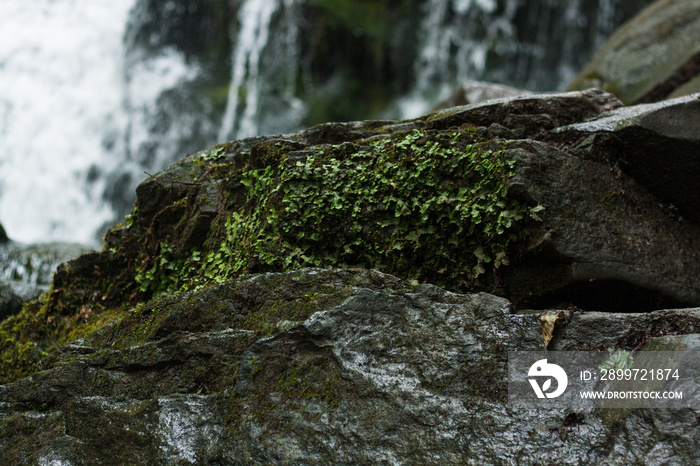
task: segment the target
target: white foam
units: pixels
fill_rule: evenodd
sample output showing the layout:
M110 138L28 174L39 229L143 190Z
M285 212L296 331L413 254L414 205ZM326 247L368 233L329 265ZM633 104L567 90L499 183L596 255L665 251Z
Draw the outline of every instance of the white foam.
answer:
M103 146L104 135L111 129L119 133L119 110L122 98L121 78L124 30L128 13L135 0L110 1L66 0L3 0L0 4L0 131L0 219L10 237L27 242L55 240L95 243L94 234L103 223L112 219L114 214L109 204L101 199L105 186L103 179L88 183L88 175L93 166L107 172L118 163Z

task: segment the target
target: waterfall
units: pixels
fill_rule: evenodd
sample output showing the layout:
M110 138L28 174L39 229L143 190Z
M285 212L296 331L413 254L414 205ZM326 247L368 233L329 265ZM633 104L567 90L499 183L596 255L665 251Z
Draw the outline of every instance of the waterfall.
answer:
M228 100L219 135L219 141L248 137L270 132L277 133L296 128L301 122L304 111L302 101L294 96L296 77L298 51L298 31L294 0L246 0L239 9L238 15L239 31L233 40L235 45L232 58L231 81ZM269 104L278 107L262 115L262 102L272 94L276 97L277 102ZM282 18L272 28L273 16L281 14Z
M258 132L255 118L258 107L261 80L260 67L261 54L269 39L271 18L279 6L275 0L246 0L239 12L240 32L237 37L235 52L232 62L231 85L229 91L229 99L225 113L219 138L224 141L230 133L236 134L241 137L252 136Z
M106 135L119 133L124 122L118 110L121 104L120 60L124 27L132 1L107 2L99 1L3 0L0 4L0 219L10 237L30 242L50 239L93 243L95 231L115 216L111 206L101 195L107 187L101 173L113 170L118 163L113 154L115 148L106 147Z
M165 133L155 145L149 128L162 109L157 106L164 93L197 74L184 60L180 51L172 49L150 56L128 57L124 39L128 20L137 0L108 1L104 0L1 0L0 5L0 221L11 238L24 242L66 241L98 245L100 232L117 221L133 203L133 192L145 169L157 170L174 160L175 148L167 146ZM195 116L182 113L179 125L172 125L171 135L186 127Z
M423 19L420 26L419 53L414 65L415 81L410 92L399 100L387 115L397 118L415 117L427 111L437 102L444 99L456 85L467 79L496 82L535 91L559 90L572 80L593 52L599 48L620 23L622 0L597 0L594 14L589 13L581 0L562 2L554 0L427 0L423 5Z

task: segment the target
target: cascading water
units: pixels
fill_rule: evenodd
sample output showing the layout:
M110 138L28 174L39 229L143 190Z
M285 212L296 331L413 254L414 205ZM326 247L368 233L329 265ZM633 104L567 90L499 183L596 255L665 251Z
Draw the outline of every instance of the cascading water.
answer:
M108 194L114 190L115 173L128 174L127 180L142 178L143 163L131 156L136 146L146 139L143 128L147 128L151 110L163 91L173 87L191 72L182 62L176 50L139 62L126 70L124 36L129 13L137 0L125 0L117 2L77 0L3 0L0 6L0 218L10 237L26 242L63 241L97 244L96 233L117 219L114 205ZM132 191L136 184L132 181L126 189Z
M270 34L270 21L278 6L276 1L261 1L249 0L241 7L239 15L241 25L233 58L232 75L228 102L223 121L219 139L224 140L232 133L241 137L254 136L257 132L257 126L254 122L260 90L260 59L262 51L268 42ZM241 90L245 84L245 91Z
M201 3L188 0L32 0L1 0L0 5L0 220L11 238L25 242L68 241L97 244L99 234L131 209L137 183L151 173L195 150L230 139L260 134L283 133L321 121L366 118L407 118L425 112L457 84L466 79L488 80L535 90L553 90L562 87L618 24L651 0L570 0L408 0L404 2L336 2L332 0L210 0Z
M422 5L424 9L417 58L414 64L415 81L410 92L398 101L390 116L397 118L415 117L427 111L437 102L445 99L455 86L466 79L496 82L535 91L548 91L560 89L572 80L593 52L598 49L627 15L623 10L626 2L619 0L571 0L567 2L547 0L429 0ZM640 2L636 8L642 9L644 2Z
M248 137L268 132L273 128L280 132L298 127L304 115L303 101L293 95L296 83L297 57L299 50L297 20L294 0L246 0L239 9L238 17L239 31L234 40L235 46L232 57L231 82L229 90L229 97L219 133L219 140ZM276 110L261 114L261 102L265 102L265 96L276 94ZM278 27L270 28L274 15L281 15L283 19L277 21Z
M115 216L112 207L102 196L106 181L96 173L110 171L120 162L114 157L115 147L105 147L106 135L119 133L124 122L120 113L122 86L120 82L122 39L131 1L110 2L33 0L3 0L0 4L0 218L10 237L32 242L50 239L93 243L95 231Z

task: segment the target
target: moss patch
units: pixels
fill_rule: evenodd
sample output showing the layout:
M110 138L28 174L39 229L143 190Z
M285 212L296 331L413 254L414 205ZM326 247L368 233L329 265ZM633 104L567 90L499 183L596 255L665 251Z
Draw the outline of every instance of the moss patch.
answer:
M399 276L462 291L483 288L495 269L508 262L508 254L519 237L520 223L536 217L539 207L528 207L506 197L506 180L513 175L514 161L506 159L501 146L481 143L471 131L440 133L414 130L389 137L379 137L360 143L347 143L319 148L299 154L272 146L266 147L268 166L243 172L238 181L245 187L245 199L225 220L225 235L218 248L205 254L198 250L191 251L188 260L172 256L168 245L163 245L152 270L137 278L143 291L188 289L211 282L222 282L244 273L288 270L303 267L342 267L357 266L377 269Z

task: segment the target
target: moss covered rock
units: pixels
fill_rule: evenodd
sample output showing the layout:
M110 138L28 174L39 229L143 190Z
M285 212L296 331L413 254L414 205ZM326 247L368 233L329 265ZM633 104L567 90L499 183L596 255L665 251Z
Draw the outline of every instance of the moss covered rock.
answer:
M700 303L697 267L692 251L698 236L695 226L677 222L630 179L618 176L604 165L557 149L547 141L563 142L548 130L597 116L621 105L613 96L595 91L529 96L443 110L415 120L400 122L375 121L321 125L289 135L252 138L215 146L184 158L143 182L137 190L138 199L131 215L106 235L104 249L60 266L49 292L0 326L1 378L7 382L34 373L42 357L49 361L58 348L86 335L137 304L160 296L204 288L250 273L278 272L306 267L369 267L421 283L432 283L457 292L486 291L501 295L521 306L550 306L565 302L589 309L643 309ZM542 142L524 141L520 138L539 138ZM630 237L639 247L630 248Z
M620 449L628 449L627 460L646 462L658 459L656 438L671 439L662 458L686 463L695 457L696 445L683 434L697 427L694 414L680 410L671 418L662 410L620 412L612 425L593 410L578 412L573 423L570 411L558 408L544 410L513 408L507 404L508 352L543 350L540 313L515 313L509 301L484 293L461 295L429 285L416 285L376 271L304 269L296 272L262 274L233 280L198 291L155 299L122 314L96 331L63 347L51 361L52 368L0 388L0 446L5 460L19 465L59 461L74 464L174 464L377 463L389 455L397 461L415 463L477 461L491 463L517 458L517 464L536 464L565 457L617 463ZM700 324L698 309L637 314L583 313L563 310L549 349L586 350L612 347L635 348L662 330L666 340ZM634 436L621 426L634 426Z
M634 444L632 461L647 462L656 457L655 438L697 425L694 415L669 419L626 412L609 422L634 424L637 434L633 440L593 412L517 410L506 404L507 354L512 350L636 348L654 336L694 333L699 323L697 310L665 311L657 309L700 304L700 265L695 255L700 241L700 227L683 219L614 165L614 155L589 150L578 132L557 128L593 119L622 105L612 95L597 91L528 96L442 110L408 122L375 121L320 125L298 133L233 141L192 154L141 183L133 213L107 233L104 248L59 266L48 291L0 326L0 448L13 462L128 463L347 463L392 461L416 463L473 461L534 464L568 457L613 462L620 447ZM696 448L679 438L664 452L666 460L687 463ZM543 339L541 312L526 309L556 308L553 332ZM552 447L552 431L570 439ZM631 315L581 311L646 311Z

